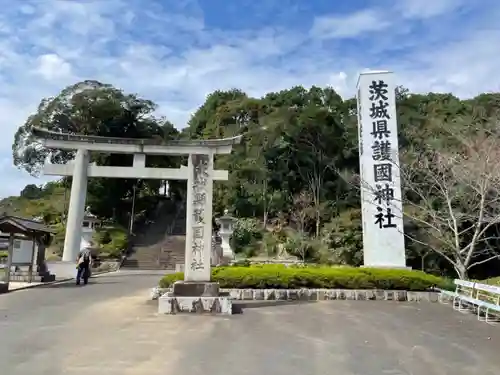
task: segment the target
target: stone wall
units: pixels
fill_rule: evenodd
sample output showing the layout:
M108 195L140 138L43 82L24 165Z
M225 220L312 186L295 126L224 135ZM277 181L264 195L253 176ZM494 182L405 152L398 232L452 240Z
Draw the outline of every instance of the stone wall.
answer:
M337 289L221 289L221 295L229 296L233 300L279 300L283 301L290 300L316 301L337 300L376 300L417 302L423 301L432 302L437 302L439 297L439 292L433 292L399 291L389 290L359 290ZM152 288L150 299L155 300L164 294L171 291L170 289Z

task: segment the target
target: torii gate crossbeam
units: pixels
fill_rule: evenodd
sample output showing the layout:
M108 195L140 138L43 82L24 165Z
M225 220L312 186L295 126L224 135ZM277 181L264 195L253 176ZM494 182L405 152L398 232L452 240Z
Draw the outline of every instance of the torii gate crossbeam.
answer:
M159 179L176 179L187 180L187 199L185 281L210 281L210 258L211 254L213 181L228 179L228 171L214 171L213 166L214 154L230 154L233 146L241 141L241 136L229 138L210 140L171 141L164 144L156 140L115 138L75 135L58 133L34 127L33 134L45 147L57 149L76 150L76 156L73 164L61 165L46 164L43 171L49 175L72 176L72 183L65 238L63 261L75 261L80 249L82 220L84 216L88 177ZM133 167L98 166L89 164L91 152L134 154ZM146 155L188 155L188 165L178 169L166 168L145 168Z

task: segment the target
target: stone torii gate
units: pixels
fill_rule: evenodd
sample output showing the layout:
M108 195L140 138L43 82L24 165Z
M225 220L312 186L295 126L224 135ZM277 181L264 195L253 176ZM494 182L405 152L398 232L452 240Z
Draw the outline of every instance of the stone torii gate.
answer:
M187 204L185 266L185 281L204 282L210 280L210 262L212 238L212 215L213 181L223 181L228 179L228 170L213 170L214 154L231 154L232 146L241 142L241 136L229 138L209 140L184 140L172 141L162 144L158 141L149 139L136 139L75 135L59 133L35 127L32 134L47 148L71 150L76 150L76 156L73 163L60 165L46 163L44 167L44 175L73 176L67 221L63 256L62 260L74 262L80 250L82 221L84 216L87 191L87 179L91 177L177 180L187 180ZM90 152L122 154L133 154L133 167L98 166L89 163ZM188 155L188 165L177 168L146 168L146 155Z

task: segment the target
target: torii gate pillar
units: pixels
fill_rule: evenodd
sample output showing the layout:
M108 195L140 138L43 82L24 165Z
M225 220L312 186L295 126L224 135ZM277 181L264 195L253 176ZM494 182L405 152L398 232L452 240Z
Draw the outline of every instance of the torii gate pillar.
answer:
M75 135L52 132L45 129L34 128L33 133L46 147L55 149L76 150L76 157L73 165L59 165L45 164L44 173L48 175L73 176L63 257L63 261L75 261L80 250L82 225L87 191L87 178L93 177L157 179L180 179L188 181L185 263L185 282L210 282L211 253L213 181L229 179L227 171L213 170L214 154L230 154L233 145L240 142L241 136L223 139L175 141L163 144L147 139L130 139ZM134 154L134 162L132 167L121 167L89 165L89 152ZM162 168L149 168L145 166L146 155L188 155L188 166L176 169Z
M66 224L66 229L62 261L75 261L79 253L81 247L82 231L82 224L85 211L85 207L87 191L87 173L89 158L89 151L82 149L78 149L76 155L74 162L73 174L70 199Z

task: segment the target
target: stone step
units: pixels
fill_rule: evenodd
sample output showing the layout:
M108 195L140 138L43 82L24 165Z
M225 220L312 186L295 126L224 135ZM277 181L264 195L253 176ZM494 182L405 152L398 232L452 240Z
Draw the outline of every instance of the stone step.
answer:
M149 263L150 264L126 264L124 263L121 268L124 269L130 269L151 270L173 270L175 269L175 265L171 264L159 264L161 265Z
M147 266L125 266L125 265L121 267L121 269L130 270L163 270L167 271L176 269L174 267L162 266L153 266L155 265Z
M151 259L144 259L128 258L124 261L126 262L131 263L158 263L158 262L162 263L181 260L183 261L185 257L184 255L179 255L177 256L173 256L163 257Z
M127 259L131 260L135 260L139 261L143 260L148 261L155 261L160 258L162 258L157 255L147 256L146 255L136 256L132 255L127 258Z
M162 254L161 256L157 256L149 258L147 257L137 257L131 256L127 258L128 260L136 262L156 262L164 260L167 260L175 258L184 258L184 255L178 254Z
M133 254L129 256L128 255L128 259L141 260L150 260L165 259L174 256L184 256L184 249L181 250L183 251L167 251L159 253L153 254Z
M122 266L123 267L157 267L164 268L166 265L171 264L175 264L171 262L124 262Z
M142 260L130 259L126 259L124 262L124 264L143 264L154 263L158 263L158 261L157 260L151 261L153 260Z
M152 269L175 269L175 263L184 263L184 256L179 256L177 257L163 257L158 260L157 258L153 260L150 259L148 260L131 259L131 258L126 259L122 265L122 268L134 268L147 269L145 268Z

